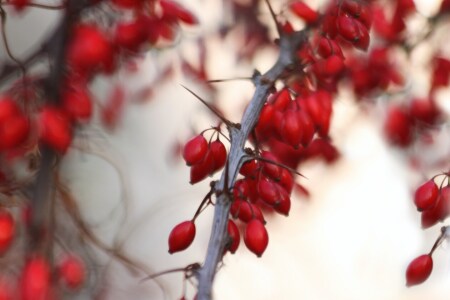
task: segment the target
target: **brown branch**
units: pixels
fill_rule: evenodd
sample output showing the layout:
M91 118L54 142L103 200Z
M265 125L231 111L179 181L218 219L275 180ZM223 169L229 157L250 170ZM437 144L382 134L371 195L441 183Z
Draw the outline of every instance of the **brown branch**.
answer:
M232 187L236 179L240 166L250 157L244 152L245 143L256 123L261 110L276 80L280 78L283 74L294 62L295 52L306 40L306 31L300 31L287 36L281 36L279 45L280 49L279 57L273 67L264 74L255 78L256 89L252 98L242 118L241 127L228 127L231 138L231 145L226 168L227 172L223 172L220 181L218 181L215 188L217 197L213 220L213 225L208 247L206 258L204 263L196 275L198 282L198 300L210 300L212 297L212 288L213 282L218 266L222 259L227 236L226 231L228 220L229 211L232 201L229 193L224 193L227 187Z

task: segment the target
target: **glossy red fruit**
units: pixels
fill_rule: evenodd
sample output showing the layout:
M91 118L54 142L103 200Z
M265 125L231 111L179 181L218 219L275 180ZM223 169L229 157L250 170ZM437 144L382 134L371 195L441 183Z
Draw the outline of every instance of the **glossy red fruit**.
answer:
M347 16L344 15L337 17L337 28L339 33L343 38L352 43L358 40L359 38L359 29L356 23L354 18Z
M20 145L28 137L30 126L28 118L21 114L18 114L3 120L0 124L0 149L9 149L14 148Z
M196 16L176 2L168 0L161 0L160 3L165 18L176 19L188 25L193 25L198 24L198 20Z
M318 60L313 66L313 69L316 74L320 77L330 77L335 76L339 74L344 70L345 66L343 59L340 56L336 55L332 55L327 58L322 60Z
M414 202L418 210L421 211L425 210L430 209L436 205L438 197L439 191L438 187L437 186L434 181L434 180L431 179L423 184L419 187L417 189L415 193L414 200Z
M58 267L60 280L67 288L74 290L80 288L84 284L86 276L86 269L84 263L78 256L72 254L64 257L60 263Z
M257 190L260 197L264 202L271 206L274 206L278 204L279 200L279 194L278 190L277 185L276 183L270 180L263 178L259 178L258 183Z
M261 165L255 160L251 160L246 162L241 166L239 173L244 176L246 177L255 178Z
M302 136L302 145L306 147L307 146L309 145L312 140L314 136L315 131L314 124L311 118L308 113L304 110L299 110L298 112L298 116L302 124L303 131Z
M318 54L324 58L326 58L332 55L336 55L342 58L344 58L344 56L341 48L337 42L331 39L323 37L322 36L319 40L317 50Z
M254 219L247 223L245 230L244 237L244 242L248 249L259 257L261 256L267 247L269 240L267 231L263 223L256 219Z
M384 124L384 132L388 140L392 143L399 146L404 147L410 145L413 140L413 131L412 122L410 117L404 109L398 106L391 106L388 111L387 117Z
M425 254L414 259L408 266L406 272L406 285L409 286L420 284L427 280L431 273L433 268L433 261L431 255Z
M13 218L9 212L5 210L0 210L0 254L4 253L10 246L13 240L15 232L15 223Z
M302 124L300 119L296 110L288 109L284 112L284 116L280 125L279 130L279 134L282 138L284 142L293 147L298 148L301 142L302 138Z
M0 123L12 117L20 114L20 110L18 106L14 100L9 97L4 95L0 95Z
M359 49L365 51L368 49L370 42L370 37L368 29L360 22L358 20L354 20L355 24L357 25L358 31L358 37L353 43L354 46Z
M70 145L72 140L71 125L69 120L65 114L60 110L56 108L50 107L45 107L40 114L39 122L40 130L40 139L50 147L56 151L61 153L65 153Z
M234 200L230 208L230 213L233 218L238 218L242 221L246 223L252 220L253 219L257 219L262 222L265 223L263 215L260 208L256 205L247 201L241 200Z
M169 236L168 242L169 246L169 253L172 254L176 252L182 251L189 247L193 241L195 237L196 232L196 228L194 222L189 220L190 221L185 221L175 226L172 230Z
M219 140L216 140L211 143L210 143L209 147L213 157L214 165L212 173L213 173L221 169L225 166L227 155L226 149L223 143Z
M292 174L288 169L284 168L282 170L280 179L279 184L282 187L290 194L294 186L294 179Z
M186 162L187 165L190 166L198 163L204 159L208 150L208 144L207 140L202 136L204 135L197 135L186 143L183 150L183 157Z
M262 167L262 170L265 175L276 181L280 179L281 174L281 170L282 168L276 164L274 163L279 163L279 162L275 155L272 153L268 151L262 151L260 156L267 160L261 163Z
M268 101L272 104L275 110L283 112L289 105L291 101L292 100L288 89L285 88L278 92L270 96Z
M212 152L208 149L203 160L191 166L190 173L190 184L194 184L200 182L214 172L214 160Z
M20 286L21 300L46 300L50 298L51 288L51 272L50 267L47 261L43 257L37 256L29 259L26 263L21 276Z
M115 29L114 34L113 41L114 45L120 48L130 51L134 52L138 51L141 46L147 39L147 33L145 29L145 23L142 19L138 19L130 22L122 22L118 23Z
M239 230L236 224L232 220L228 220L227 231L231 241L230 242L228 245L227 250L231 252L230 253L234 254L238 248L240 243L240 235Z
M278 193L279 196L278 201L273 207L274 208L276 212L285 216L288 216L290 211L291 206L291 202L289 193L283 188L277 185Z
M142 5L143 1L141 0L111 0L112 3L117 6L121 8L128 8L126 9L138 8Z
M76 121L87 121L91 118L92 114L92 101L91 96L89 92L86 87L78 86L80 87L71 87L67 89L64 93L62 97L63 105L64 110L70 118Z
M75 72L84 74L97 70L109 71L113 68L114 62L114 54L113 47L103 31L100 30L96 25L90 24L84 24L76 27L70 40L67 51L67 59L68 63Z
M446 186L440 190L436 204L431 208L422 212L421 217L421 224L424 229L428 228L436 224L440 221L445 220L450 213L450 186Z
M318 19L318 13L309 7L308 5L301 1L295 1L290 4L289 7L292 12L304 20L306 23L310 24L316 22Z

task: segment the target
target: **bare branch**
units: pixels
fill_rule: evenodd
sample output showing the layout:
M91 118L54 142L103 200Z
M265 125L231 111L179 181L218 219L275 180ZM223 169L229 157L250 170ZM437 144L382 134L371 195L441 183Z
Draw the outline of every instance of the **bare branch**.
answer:
M205 261L201 268L197 273L198 287L198 300L210 300L212 297L212 285L218 266L222 259L223 254L226 241L226 230L229 212L232 201L229 193L220 193L227 187L233 186L241 166L246 160L250 159L244 150L245 143L248 137L256 123L260 112L276 80L280 78L285 71L294 63L295 50L306 41L306 31L300 31L288 36L282 36L280 40L280 54L274 66L264 74L255 78L256 89L251 101L243 115L240 128L233 127L229 127L231 139L231 145L227 165L227 177L223 171L220 181L217 182L215 191L218 197L216 202L213 220L213 225Z

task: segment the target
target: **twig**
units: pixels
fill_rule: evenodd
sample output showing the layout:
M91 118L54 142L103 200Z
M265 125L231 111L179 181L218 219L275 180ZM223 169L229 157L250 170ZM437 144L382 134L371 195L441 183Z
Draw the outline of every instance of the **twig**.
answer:
M306 41L306 31L300 31L287 36L281 36L279 45L280 49L279 57L273 67L264 74L255 78L256 89L252 99L244 113L241 123L241 127L228 127L231 138L231 144L227 166L227 177L223 171L220 181L216 183L216 191L217 199L214 212L212 232L210 238L205 262L195 275L198 281L198 293L197 295L199 300L210 300L212 297L212 288L213 282L219 263L221 262L227 237L226 230L229 212L232 201L229 193L220 193L227 187L232 187L236 179L240 166L250 157L244 152L245 143L248 137L256 123L260 112L276 80L280 78L289 67L294 64L295 51Z

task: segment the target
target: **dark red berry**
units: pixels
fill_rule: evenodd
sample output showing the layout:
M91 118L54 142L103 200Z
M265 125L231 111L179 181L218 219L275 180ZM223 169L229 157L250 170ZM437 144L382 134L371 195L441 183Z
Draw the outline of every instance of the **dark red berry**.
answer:
M213 173L219 170L224 167L225 163L226 163L227 155L226 149L223 143L219 140L214 140L209 146L214 162Z
M433 268L433 261L431 255L425 254L414 259L408 266L406 272L406 285L409 286L420 284L427 280L431 273Z
M45 300L50 298L50 291L51 287L50 283L51 279L51 272L49 263L42 257L38 256L32 258L27 261L21 275L21 286L20 290L21 294L21 300Z
M227 250L231 251L230 252L230 253L234 254L238 248L240 243L240 235L239 230L237 226L232 220L228 220L227 230L230 240L229 245L228 243Z
M207 140L202 136L204 135L198 135L188 141L184 147L183 152L183 157L186 162L187 165L190 166L198 163L203 160L207 152L208 148L208 144Z
M72 140L71 125L69 120L63 112L56 108L51 107L47 107L42 110L39 121L40 131L40 136L41 140L56 151L61 153L65 153L70 145Z
M200 182L214 171L214 160L212 152L208 149L203 160L198 163L191 166L190 173L190 183L193 184Z
M301 18L307 23L313 23L317 21L318 17L318 13L309 7L308 5L301 1L295 1L290 4L289 7L292 12Z
M245 244L250 251L254 253L259 257L263 254L268 244L269 240L267 231L263 223L256 219L254 219L247 223L245 230L244 236L244 240Z
M0 210L0 253L4 253L10 246L13 240L15 231L15 223L13 218L9 212L5 210Z
M184 221L173 228L169 236L168 242L169 246L169 252L170 254L184 250L190 246L194 239L196 233L196 229L195 225L193 221Z
M431 179L423 184L416 190L414 198L414 202L418 210L421 211L429 209L435 206L438 198L439 190L437 186L434 181L434 180Z
M59 264L59 275L62 282L65 286L72 290L77 289L82 286L85 281L86 271L84 263L78 256L72 255L67 255Z

